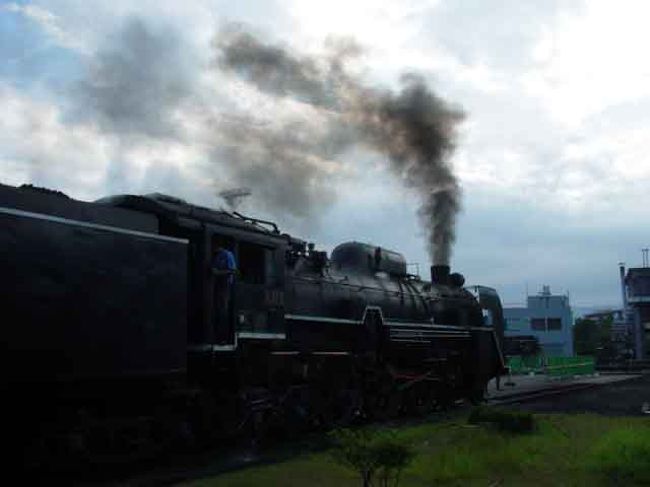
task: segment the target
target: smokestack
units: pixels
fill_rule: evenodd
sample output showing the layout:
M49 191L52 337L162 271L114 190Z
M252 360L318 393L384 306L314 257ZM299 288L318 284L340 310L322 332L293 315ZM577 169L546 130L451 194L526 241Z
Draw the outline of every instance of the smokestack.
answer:
M449 284L450 266L446 265L431 265L431 283L438 284L447 285Z

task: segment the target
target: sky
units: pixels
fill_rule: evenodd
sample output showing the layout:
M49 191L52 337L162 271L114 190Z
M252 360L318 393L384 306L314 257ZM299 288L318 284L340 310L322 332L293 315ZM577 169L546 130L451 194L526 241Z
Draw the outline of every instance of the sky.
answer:
M650 5L643 1L544 1L532 2L465 0L341 1L315 2L304 0L232 2L211 0L45 1L0 3L0 182L15 185L30 183L62 190L73 197L90 201L108 194L162 192L215 208L223 204L218 191L244 185L253 192L242 204L242 212L275 220L282 229L330 250L344 240L365 241L401 252L427 278L428 254L423 230L417 216L418 196L384 162L386 156L359 145L340 151L319 152L306 163L285 165L286 153L274 160L274 150L241 145L242 126L249 137L287 138L309 151L323 120L297 100L269 97L237 76L219 69L216 52L220 36L236 27L299 56L321 59L339 45L353 45L359 48L348 67L367 86L397 91L404 73L416 73L440 97L466 114L457 128L456 150L448 157L462 188L462 206L450 265L470 282L495 287L506 304L519 304L546 284L557 293L569 293L573 306L600 308L620 305L618 262L640 266L642 249L650 244L648 225L650 169L645 146L650 137L650 33L646 26Z

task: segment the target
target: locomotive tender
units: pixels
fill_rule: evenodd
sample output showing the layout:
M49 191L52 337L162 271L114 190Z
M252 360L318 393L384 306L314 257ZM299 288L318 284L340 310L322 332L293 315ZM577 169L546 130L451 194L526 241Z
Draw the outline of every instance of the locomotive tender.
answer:
M450 274L447 266L432 266L431 282L409 274L402 254L356 241L340 244L329 256L303 241L283 233L271 222L188 204L183 200L159 194L114 196L93 202L76 201L58 192L27 186L18 188L0 185L0 274L2 278L4 393L14 413L4 417L29 416L36 436L48 428L77 430L79 410L100 417L138 415L192 409L204 429L228 429L269 416L311 422L349 419L360 414L380 418L406 411L420 412L460 397L480 398L488 381L505 370L500 348L503 337L503 318L498 295L490 288L479 286L464 288L461 274ZM230 292L230 314L218 313L212 258L217 244L234 252L239 270Z

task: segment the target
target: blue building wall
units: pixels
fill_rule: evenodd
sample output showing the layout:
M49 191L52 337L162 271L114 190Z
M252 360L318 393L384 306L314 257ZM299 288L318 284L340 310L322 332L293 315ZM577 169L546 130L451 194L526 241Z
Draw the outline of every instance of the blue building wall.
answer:
M551 294L549 287L544 285L543 291L536 295L527 297L527 307L510 307L504 308L504 316L506 323L505 335L509 336L520 335L531 335L537 337L544 354L551 356L572 356L574 352L572 331L573 321L573 316L568 296Z

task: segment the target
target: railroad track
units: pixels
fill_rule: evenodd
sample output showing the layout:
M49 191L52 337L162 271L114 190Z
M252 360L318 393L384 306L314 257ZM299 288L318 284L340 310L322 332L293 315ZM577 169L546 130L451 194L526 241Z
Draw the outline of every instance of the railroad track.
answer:
M581 383L579 384L567 384L526 391L515 392L498 396L493 398L488 398L487 404L496 406L528 402L552 396L567 394L607 384L589 383Z
M531 389L519 391L512 391L509 393L503 393L496 396L487 398L487 404L496 406L529 402L553 396L573 393L589 389L615 385L623 383L642 379L650 374L636 373L624 374L626 376L614 381L604 381L596 379L587 382L547 384L537 389ZM607 374L613 376L615 376L619 374Z

